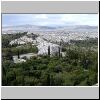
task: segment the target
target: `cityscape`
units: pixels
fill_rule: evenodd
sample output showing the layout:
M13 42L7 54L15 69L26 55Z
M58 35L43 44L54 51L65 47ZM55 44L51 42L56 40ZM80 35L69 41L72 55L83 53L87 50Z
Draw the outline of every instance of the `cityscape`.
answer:
M2 85L5 86L93 86L98 85L98 15L96 14L2 14Z

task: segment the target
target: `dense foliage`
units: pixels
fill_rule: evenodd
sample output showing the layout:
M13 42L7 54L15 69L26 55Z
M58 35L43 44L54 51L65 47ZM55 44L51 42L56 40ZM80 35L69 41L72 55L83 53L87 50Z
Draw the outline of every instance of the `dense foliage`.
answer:
M74 43L76 44L74 45L85 47L89 47L96 46L98 43L98 38L89 38L88 40L88 38L85 40L72 40L69 42Z
M27 85L31 86L32 85L53 86L68 85L66 86L81 85L92 85L96 83L97 83L98 70L97 57L97 53L93 52L83 52L83 53L78 51L70 50L71 51L67 51L66 57L60 57L60 58L56 56L54 57L44 56L38 57L34 57L29 60L27 60L27 62L15 64L12 61L8 60L4 60L2 65L3 75L2 85L19 85L24 86L22 85Z
M34 45L35 46L32 46L28 44L27 45L23 45L15 47L10 47L4 48L2 49L3 55L2 53L3 57L4 57L8 55L9 54L10 56L10 53L13 57L13 55L17 55L19 51L19 54L31 53L34 52L32 53L37 53L38 52L38 48Z
M22 63L19 63L15 64L12 59L12 55L15 54L19 51L21 55L23 52L26 53L29 51L31 52L35 52L36 54L37 50L36 47L30 47L32 46L28 44L28 45L21 46L21 48L17 48L13 47L2 48L3 54L7 56L2 59L2 85L5 86L90 86L96 84L98 81L98 52L90 49L84 50L80 47L72 49L67 48L67 46L62 48L62 52L63 50L65 53L65 57L64 57L57 55L50 57L50 53L46 56L40 56L32 57L31 59L27 59L27 61ZM80 45L83 44L82 42ZM49 47L48 50L49 51Z

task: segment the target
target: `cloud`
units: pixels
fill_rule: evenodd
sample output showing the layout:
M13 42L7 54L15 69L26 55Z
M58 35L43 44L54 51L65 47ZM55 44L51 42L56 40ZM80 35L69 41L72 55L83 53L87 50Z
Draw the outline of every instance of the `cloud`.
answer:
M67 22L70 23L82 25L98 25L98 18L97 14L65 14L64 16L63 14L61 20L67 23Z
M40 25L45 26L43 25L47 26L45 25L50 26L48 25L53 26L57 26L72 25L98 25L98 15L96 14L3 14L2 19L2 24L5 25L20 25L27 24L36 25Z
M36 14L38 15L34 15L33 14L34 18L41 19L47 19L48 18L46 14Z

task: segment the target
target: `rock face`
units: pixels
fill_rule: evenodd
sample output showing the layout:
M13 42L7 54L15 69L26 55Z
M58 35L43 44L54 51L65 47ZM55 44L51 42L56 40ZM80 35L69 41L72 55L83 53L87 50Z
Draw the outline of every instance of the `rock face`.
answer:
M38 54L39 55L47 55L48 53L48 48L50 45L50 54L53 55L57 52L58 52L58 48L59 46L55 44L46 42L42 43L41 43L37 46L39 51Z
M47 55L48 53L48 48L50 45L50 52L52 56L54 53L58 52L58 49L59 45L48 42L43 39L44 38L38 37L36 40L38 44L37 46L38 50L38 55Z
M59 52L58 47L59 47L58 43L62 42L67 43L71 40L84 40L88 38L86 37L91 38L98 38L98 33L96 32L87 31L83 32L83 31L78 32L74 31L76 32L69 31L71 32L65 31L54 31L50 32L49 30L49 32L45 31L46 32L28 32L27 35L24 36L14 40L10 42L11 45L16 44L24 44L31 43L32 45L36 45L38 49L38 55L47 55L48 53L48 47L50 47L50 54L53 55L57 52Z
M38 37L34 39L30 37L26 36L22 36L24 37L21 37L10 42L10 45L17 44L23 44L32 43L32 45L37 45L38 51L38 55L47 55L48 53L48 46L50 46L50 54L52 55L56 53L57 51L58 53L58 49L59 45L51 43L45 40L44 40L42 36L38 36Z

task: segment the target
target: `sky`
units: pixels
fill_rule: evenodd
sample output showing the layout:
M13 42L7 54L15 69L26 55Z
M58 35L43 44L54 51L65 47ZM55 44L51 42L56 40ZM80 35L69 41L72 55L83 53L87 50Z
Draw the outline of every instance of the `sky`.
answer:
M97 26L98 24L98 14L2 14L2 26L9 26L24 25L28 24L31 25L46 26L60 26L75 25L84 25Z

